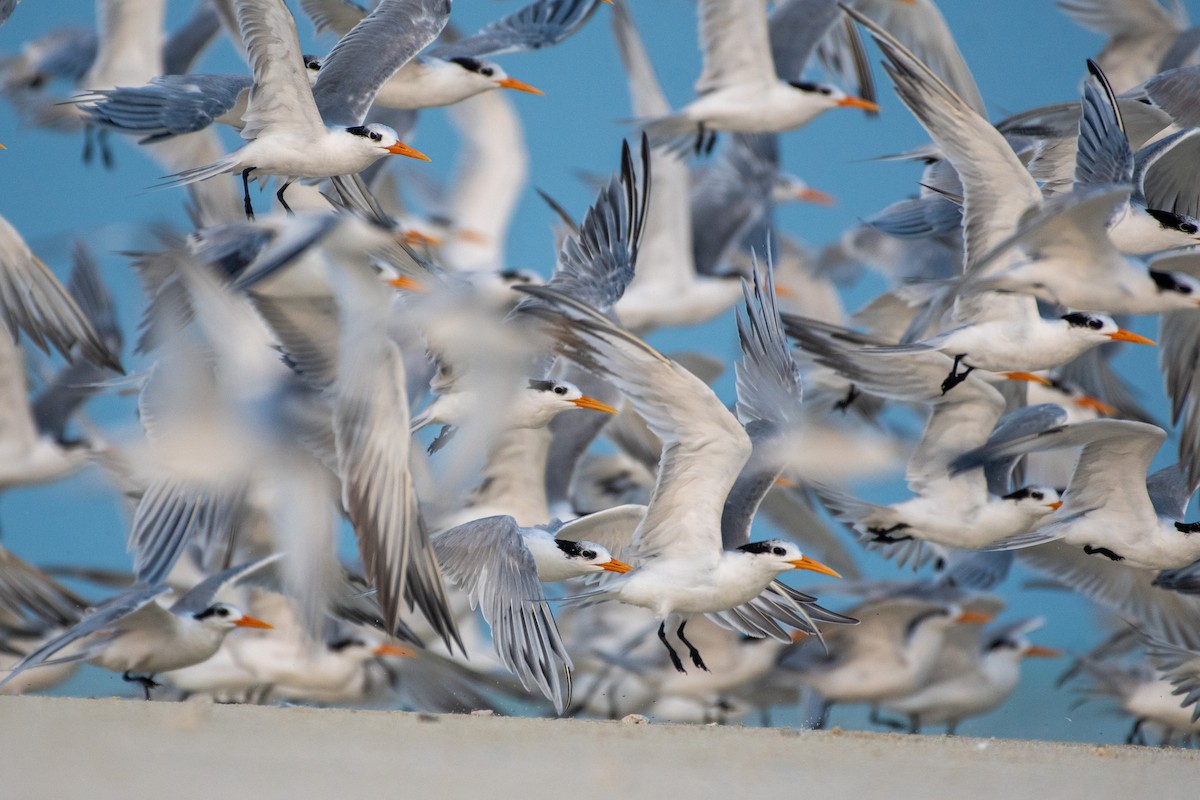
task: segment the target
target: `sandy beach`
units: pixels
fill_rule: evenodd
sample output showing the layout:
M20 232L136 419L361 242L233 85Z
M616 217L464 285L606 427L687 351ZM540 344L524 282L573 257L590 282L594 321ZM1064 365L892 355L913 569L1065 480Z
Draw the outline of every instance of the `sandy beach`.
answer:
M761 797L947 798L1024 797L1075 798L1184 797L1200 774L1200 753L1188 750L864 733L446 715L377 711L160 703L106 699L0 697L0 783L7 798L253 798L478 797L527 799Z

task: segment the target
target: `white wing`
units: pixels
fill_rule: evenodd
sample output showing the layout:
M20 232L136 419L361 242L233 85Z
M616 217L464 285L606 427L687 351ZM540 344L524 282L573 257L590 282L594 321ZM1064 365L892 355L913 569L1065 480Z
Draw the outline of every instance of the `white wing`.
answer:
M721 551L720 523L726 497L749 457L752 445L741 425L702 380L586 306L545 287L519 287L554 306L558 314L535 305L528 310L549 323L551 335L557 339L561 353L608 380L623 393L664 444L656 486L645 517L634 536L634 549L641 559L668 554L673 557L715 560Z
M307 77L294 20L283 0L236 0L237 18L254 79L247 110L243 117L245 124L241 134L244 139L253 140L269 125L310 130L315 138L325 132L325 126L314 101Z
M777 82L770 51L765 0L703 0L700 9L700 38L704 56L704 69L695 87L698 94L735 86L766 89Z

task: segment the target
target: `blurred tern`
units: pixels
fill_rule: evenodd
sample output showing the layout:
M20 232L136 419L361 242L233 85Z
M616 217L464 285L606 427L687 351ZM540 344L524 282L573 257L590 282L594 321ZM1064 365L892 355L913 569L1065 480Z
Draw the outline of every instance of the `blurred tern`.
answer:
M300 178L321 178L358 173L383 155L398 154L428 161L426 156L399 141L394 130L378 123L362 124L381 84L440 32L449 14L449 0L386 0L339 42L323 63L316 83L310 89L293 19L285 5L275 0L236 0L239 24L255 78L241 132L247 144L221 160L169 176L164 186L189 184L227 173L241 173L246 215L253 216L249 192L250 177L276 176L284 179L275 194L285 210L291 211L283 197L288 185ZM394 29L403 25L404 35L397 37Z

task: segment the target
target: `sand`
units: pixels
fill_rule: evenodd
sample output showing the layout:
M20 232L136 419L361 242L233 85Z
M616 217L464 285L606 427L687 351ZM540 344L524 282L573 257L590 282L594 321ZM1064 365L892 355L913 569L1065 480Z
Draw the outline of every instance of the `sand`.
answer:
M1172 749L824 731L418 714L400 712L163 703L109 699L2 697L0 701L0 797L9 798L292 798L548 798L563 799L649 797L667 800L715 797L876 798L1115 798L1192 796L1200 779L1200 752Z

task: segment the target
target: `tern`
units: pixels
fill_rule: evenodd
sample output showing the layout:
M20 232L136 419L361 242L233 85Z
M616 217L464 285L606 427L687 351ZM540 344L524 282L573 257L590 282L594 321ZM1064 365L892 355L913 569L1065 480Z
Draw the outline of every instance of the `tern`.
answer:
M584 596L591 600L614 600L651 609L661 621L657 631L677 670L684 672L682 662L667 640L666 628L669 621L697 667L706 669L701 655L683 636L687 620L692 614L719 614L756 600L784 571L809 570L838 577L834 570L805 556L794 543L778 540L752 542L728 551L721 546L721 520L726 499L751 453L751 443L744 429L702 381L590 308L545 287L521 287L524 291L553 306L553 312L536 306L528 310L545 321L559 344L560 352L611 381L626 396L664 444L654 495L631 539L635 570L628 575L607 580L601 588Z
M207 578L180 596L168 607L159 604L157 600L173 590L166 586L135 587L95 607L74 625L25 656L0 683L0 687L26 670L44 663L56 663L52 657L69 646L80 644L60 660L82 660L122 674L124 681L141 683L147 700L157 684L152 678L156 674L203 662L216 652L227 634L237 627L270 628L270 624L245 614L236 606L216 600L222 591L282 557L274 554L223 571Z
M1062 505L1048 525L1027 533L1018 535L996 545L1001 548L1027 547L1057 540L1081 549L1089 555L1104 557L1128 567L1150 570L1184 567L1200 558L1199 524L1182 521L1189 501L1197 487L1186 480L1186 471L1177 465L1168 467L1145 479L1150 464L1166 437L1166 432L1154 425L1134 421L1099 419L1053 428L967 453L951 465L957 472L994 458L1063 447L1082 447Z
M698 98L676 113L644 121L644 126L654 144L663 144L695 133L697 145L702 146L709 131L736 131L754 133L782 132L803 126L825 111L838 107L858 108L873 112L878 111L876 103L848 95L833 86L802 81L798 75L778 77L773 57L765 6L758 0L704 0L699 7L700 37L704 54L704 69L696 85ZM804 0L792 0L775 11L771 20L790 13L792 6L803 5ZM828 27L836 18L826 13L821 15L821 22Z
M382 156L397 154L428 161L428 157L399 141L393 128L376 123L362 124L381 84L440 32L449 15L449 0L385 0L337 45L324 61L316 83L310 88L293 18L281 0L236 0L238 20L254 78L241 136L248 142L226 158L169 176L162 186L185 185L228 173L241 173L246 216L254 217L249 192L249 179L276 176L284 179L275 194L281 205L290 212L283 194L291 183L300 178L317 179L358 173ZM405 34L396 38L394 29L402 24Z

